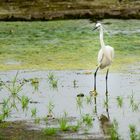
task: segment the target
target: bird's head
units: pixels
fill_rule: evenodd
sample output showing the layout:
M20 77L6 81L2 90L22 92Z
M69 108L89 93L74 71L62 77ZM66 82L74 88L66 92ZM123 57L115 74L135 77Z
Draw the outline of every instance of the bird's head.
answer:
M102 27L101 23L99 22L97 22L93 30L100 29L100 27Z

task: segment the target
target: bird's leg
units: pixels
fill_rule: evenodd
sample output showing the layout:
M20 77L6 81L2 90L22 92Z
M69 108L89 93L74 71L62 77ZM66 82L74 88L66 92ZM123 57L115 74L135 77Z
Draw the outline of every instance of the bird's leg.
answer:
M91 95L96 96L97 95L96 88L96 78L97 72L99 68L100 67L97 67L95 72L94 75L94 89L95 90L91 91Z
M97 72L99 68L100 67L97 67L95 72L94 75L94 91L96 91L96 78Z
M106 97L108 93L108 75L109 69L108 67L106 74L106 79L105 77L106 81Z

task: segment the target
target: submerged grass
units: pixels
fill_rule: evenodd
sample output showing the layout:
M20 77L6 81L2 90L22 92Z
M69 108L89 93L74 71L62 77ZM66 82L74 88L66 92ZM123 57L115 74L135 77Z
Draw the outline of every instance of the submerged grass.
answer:
M48 127L48 128L43 129L43 133L44 135L48 135L51 136L56 134L57 132L57 128Z
M48 110L48 117L52 117L53 115L53 111L55 106L53 102L51 101L50 101L47 106Z
M120 109L123 105L123 97L119 96L116 97L118 107L120 107Z
M38 22L1 22L0 25L0 70L17 69L70 69L93 69L96 65L96 59L98 50L100 47L98 33L92 31L94 24L87 20L68 20L64 21L60 21ZM139 46L140 44L138 28L139 30L139 20L124 20L126 21L118 20L104 20L103 23L111 22L110 24L106 24L105 27L112 35L110 36L105 33L105 42L115 48L116 53L115 56L115 63L113 64L113 68L117 68L121 66L119 65L126 64L136 62L140 60L139 56L140 50Z
M69 130L69 126L67 118L67 113L65 111L64 114L61 118L60 117L58 121L59 125L61 131L68 131Z
M139 107L140 103L135 100L133 92L128 98L129 98L130 106L133 112L139 111Z
M140 132L138 132L135 125L131 124L129 126L129 130L130 140L139 140L140 138Z
M56 79L55 75L53 73L49 73L48 76L48 80L51 88L56 89L57 89L58 85L58 79Z
M38 91L39 87L39 79L35 78L31 78L33 79L30 79L32 87L33 85L34 91Z
M19 103L22 109L22 111L27 111L28 109L30 99L26 96L25 95L21 95L21 91L23 90L23 87L25 83L25 81L23 80L19 82L18 75L18 71L12 81L7 83L8 82L3 82L3 87L5 90L7 94L8 92L8 97L6 97L4 98L2 103L0 107L0 122L4 121L4 120L10 116L12 111L14 110L19 111Z
M31 117L36 117L37 113L37 109L36 108L32 108L31 111Z
M22 109L25 110L26 109L27 110L28 109L29 99L28 97L23 95L21 98Z
M112 125L108 130L110 137L111 140L121 140L121 137L118 132L118 122L115 120L114 119Z

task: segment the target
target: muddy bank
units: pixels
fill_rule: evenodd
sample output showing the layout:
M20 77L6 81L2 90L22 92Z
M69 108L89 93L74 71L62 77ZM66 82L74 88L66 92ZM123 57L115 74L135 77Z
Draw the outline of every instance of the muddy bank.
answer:
M127 2L119 3L116 1L111 2L103 1L82 0L77 1L69 0L65 1L63 0L59 1L49 0L51 1L36 0L32 1L10 0L3 0L0 4L0 20L10 21L23 20L27 21L34 20L45 20L66 19L74 19L89 18L93 19L112 18L116 18L121 19L119 18L126 19L140 19L140 3L139 1Z
M48 140L69 140L73 139L80 140L106 140L110 137L106 136L101 135L103 134L97 133L86 133L88 134L76 132L70 131L65 131L57 130L59 131L55 134L44 134L45 124L41 124L44 122L42 120L40 124L35 124L33 120L27 121L22 120L24 121L22 121L14 121L4 122L0 123L0 139L4 139L9 140L13 139L16 140L25 140L23 139L30 140ZM50 124L56 125L57 123L56 124L57 119L52 120L54 121L50 121ZM42 125L44 125L43 127L39 127ZM43 128L44 126L44 130Z

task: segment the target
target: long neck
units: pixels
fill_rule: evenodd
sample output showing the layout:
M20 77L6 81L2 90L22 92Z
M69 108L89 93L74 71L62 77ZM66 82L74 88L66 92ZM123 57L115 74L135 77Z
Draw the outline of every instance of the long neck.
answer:
M103 48L105 45L103 38L103 29L101 25L100 30L100 39L101 47Z

